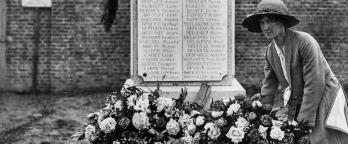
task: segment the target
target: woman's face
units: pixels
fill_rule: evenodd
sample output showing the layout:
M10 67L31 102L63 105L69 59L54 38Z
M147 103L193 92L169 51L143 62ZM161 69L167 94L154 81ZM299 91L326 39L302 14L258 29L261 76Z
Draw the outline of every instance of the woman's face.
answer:
M259 20L259 24L262 31L266 38L274 39L276 37L281 33L284 28L283 24L280 21L275 18L271 16L264 16Z

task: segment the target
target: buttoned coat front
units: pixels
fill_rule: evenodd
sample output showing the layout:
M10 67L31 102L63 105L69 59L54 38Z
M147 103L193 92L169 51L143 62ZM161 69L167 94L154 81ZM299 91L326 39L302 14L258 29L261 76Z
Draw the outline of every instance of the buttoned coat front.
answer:
M263 103L272 105L278 103L283 103L276 100L282 100L280 97L282 96L281 91L290 85L291 89L291 95L288 104L288 115L290 119L296 119L299 121L308 122L308 125L312 127L325 127L325 120L327 115L331 108L337 92L339 90L340 86L339 82L331 70L327 62L320 49L318 42L310 35L308 33L286 29L285 31L284 52L286 72L289 79L289 83L285 78L279 57L276 50L274 41L267 46L265 53L265 63L264 70L265 78L261 89L262 101Z

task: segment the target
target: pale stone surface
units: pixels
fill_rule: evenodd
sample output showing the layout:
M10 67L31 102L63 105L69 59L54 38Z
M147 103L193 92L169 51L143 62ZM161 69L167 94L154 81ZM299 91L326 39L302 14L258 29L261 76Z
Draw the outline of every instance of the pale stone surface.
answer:
M135 80L135 85L145 90L155 90L158 82L162 91L161 95L175 98L179 97L182 88L186 87L188 90L188 95L187 100L193 100L200 88L202 82L212 87L210 95L215 101L221 97L232 97L238 94L245 94L245 90L234 77L235 72L234 55L234 1L224 0L196 1L189 1L171 0L167 3L153 0L146 1L132 0L131 5L131 75L133 80ZM209 106L211 102L210 98L205 107Z
M228 86L211 86L211 94L210 92L211 97L215 100L217 100L223 97L233 97L238 94L245 94L245 90L236 79L232 79L232 85ZM179 98L179 94L181 93L181 89L183 88L187 88L187 94L186 101L193 101L196 95L200 88L200 86L165 86L161 87L160 85L161 94L160 92L161 96L163 96L170 97L175 99ZM145 87L140 86L138 87L142 89L147 92L148 92L156 90L157 86L153 86ZM205 108L207 108L210 106L212 99L208 99L207 103L205 104Z
M227 73L228 58L227 51L227 0L191 1L171 0L170 2L166 1L138 1L138 5L137 9L138 15L138 23L137 27L138 33L138 75L142 77L144 81L181 81L214 80L221 80Z

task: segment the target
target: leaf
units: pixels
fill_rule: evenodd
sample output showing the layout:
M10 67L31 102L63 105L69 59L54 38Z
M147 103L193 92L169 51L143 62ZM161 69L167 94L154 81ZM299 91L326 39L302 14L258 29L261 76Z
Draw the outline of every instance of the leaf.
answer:
M79 132L77 133L76 133L71 136L72 138L77 140L78 141L85 139L85 134L83 132Z

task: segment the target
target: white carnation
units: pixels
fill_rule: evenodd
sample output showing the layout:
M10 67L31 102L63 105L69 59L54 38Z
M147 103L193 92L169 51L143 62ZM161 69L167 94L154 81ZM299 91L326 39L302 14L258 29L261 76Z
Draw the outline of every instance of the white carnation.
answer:
M271 138L276 139L280 141L284 138L284 131L283 131L278 127L274 126L273 128L272 126L272 129L270 133Z
M283 124L283 122L282 121L272 120L272 125L280 128Z
M267 134L268 127L263 127L265 126L260 125L258 130L261 134L263 138L266 138Z
M221 99L225 106L231 101L230 97L222 97Z
M106 132L104 133L109 133L114 130L115 130L115 128L117 124L117 123L114 118L109 117L107 118L102 121L101 120L100 127L101 131Z
M196 125L199 126L203 125L205 121L205 120L204 116L198 116L196 119Z
M297 122L294 120L290 121L288 121L289 125L298 126L298 122Z
M179 116L179 120L178 120L180 124L180 125L182 128L186 128L188 125L192 123L192 119L191 119L190 115L186 114L183 114L180 118Z
M244 118L243 117L239 117L235 123L238 128L243 128L243 129L248 126L249 126L249 122Z
M143 112L138 112L140 113L134 113L133 117L132 118L132 123L135 128L139 130L146 129L150 126L149 117L148 118L147 113Z
M216 118L222 116L223 112L224 111L212 111L212 117Z
M96 138L96 128L95 127L91 125L87 125L85 129L85 135L86 139L87 139L91 141L92 141L96 140L97 136Z
M149 105L149 101L148 97L149 93L145 93L141 96L140 96L136 102L135 106L134 104L134 109L135 111L146 112L150 112L149 108L148 110Z
M187 126L187 132L190 134L194 134L196 130L196 125L195 125L191 123L191 124Z
M192 136L188 134L184 134L186 135L180 139L186 142L186 143L190 144L194 142L194 140Z
M170 119L166 126L167 132L171 135L176 135L180 130L180 126L178 122L176 120Z
M123 102L120 100L116 101L116 103L114 105L115 110L119 111L123 109Z
M135 95L131 95L131 96L127 98L127 103L128 107L126 108L130 109L130 108L135 106L137 98L137 96Z
M259 101L254 101L253 100L252 105L253 108L260 107L262 106L262 103Z
M231 104L227 111L227 116L231 116L232 114L237 113L241 106L240 104L236 103L235 104Z
M157 112L160 112L165 109L172 109L174 107L174 103L172 99L167 97L159 97L156 102L157 108Z
M200 112L196 110L192 110L190 116L195 116L193 115L202 114Z
M236 143L242 142L242 140L244 137L245 133L242 128L237 128L233 126L232 126L226 135L227 138L231 139L231 142Z
M208 123L204 126L204 132L206 132L209 138L213 140L215 140L219 137L221 133L219 128L213 123L210 122Z
M131 79L127 79L124 84L125 89L126 88L134 86L134 81Z

